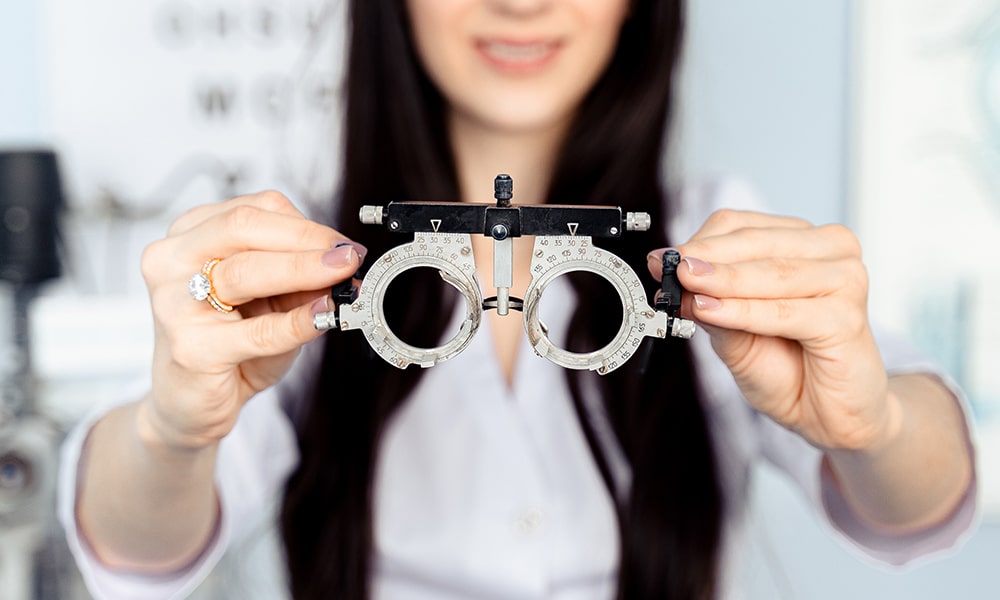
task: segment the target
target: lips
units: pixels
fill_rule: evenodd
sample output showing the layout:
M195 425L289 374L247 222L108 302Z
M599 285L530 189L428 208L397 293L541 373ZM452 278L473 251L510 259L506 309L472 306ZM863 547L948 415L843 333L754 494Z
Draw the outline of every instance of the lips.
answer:
M510 70L527 70L539 68L552 60L557 54L562 45L559 40L538 40L524 41L493 39L483 39L476 42L476 47L478 51L488 62L497 67Z

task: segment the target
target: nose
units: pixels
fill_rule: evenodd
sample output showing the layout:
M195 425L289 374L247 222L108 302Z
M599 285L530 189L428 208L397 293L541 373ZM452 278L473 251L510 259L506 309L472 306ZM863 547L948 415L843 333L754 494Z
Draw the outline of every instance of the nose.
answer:
M503 14L511 16L533 16L545 12L553 4L553 0L489 0L490 6L496 11Z

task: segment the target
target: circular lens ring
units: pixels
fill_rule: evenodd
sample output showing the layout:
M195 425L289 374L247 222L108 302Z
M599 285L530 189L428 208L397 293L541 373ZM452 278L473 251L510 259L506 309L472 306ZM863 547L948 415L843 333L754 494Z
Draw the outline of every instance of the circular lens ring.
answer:
M531 269L532 279L526 294L523 313L524 327L530 342L537 354L566 368L579 370L588 369L605 375L623 365L635 352L644 336L666 337L667 314L656 311L646 303L644 287L633 269L624 261L612 253L593 246L591 238L582 236L550 236L536 238L532 258ZM574 271L587 271L606 279L616 290L622 303L622 323L613 339L603 347L587 353L572 352L557 346L549 339L547 329L539 319L540 302L545 288L556 278Z
M468 345L481 324L483 296L476 276L470 234L417 233L413 242L395 247L384 254L370 267L363 280L356 300L339 308L339 318L342 330L361 329L372 348L386 361L401 369L413 364L426 368L449 359L463 351ZM422 267L436 268L444 280L457 289L466 300L466 312L458 332L441 346L426 348L414 346L400 339L388 326L384 308L386 293L393 280L405 271Z

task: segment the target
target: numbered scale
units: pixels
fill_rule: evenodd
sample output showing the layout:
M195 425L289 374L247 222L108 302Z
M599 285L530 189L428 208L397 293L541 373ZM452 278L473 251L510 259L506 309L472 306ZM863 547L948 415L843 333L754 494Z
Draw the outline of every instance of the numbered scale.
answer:
M619 257L592 244L593 237L619 237L623 231L644 231L651 225L648 213L625 213L615 206L511 206L512 180L505 174L495 178L496 205L484 204L422 202L393 202L385 206L364 206L359 214L363 224L385 225L392 232L414 234L413 242L392 248L370 266L359 288L349 281L333 289L336 308L313 318L316 329L362 330L369 344L382 358L400 369L415 364L427 368L455 356L466 348L481 324L483 310L495 309L503 317L512 309L522 311L525 331L536 354L567 368L609 373L629 360L645 336L664 338L670 335L688 340L695 332L694 322L679 317L682 290L676 275L680 255L674 250L664 254L662 284L655 301L655 309L647 304L642 283L632 268ZM623 321L615 337L605 346L592 352L574 353L552 344L539 317L540 302L546 287L558 277L576 271L592 272L608 281L617 291L622 304ZM465 298L465 315L458 332L441 346L426 348L412 346L395 335L387 324L383 308L390 283L404 271L421 267L432 267ZM523 300L511 297L513 254L512 239L524 235L535 236L530 270L532 278ZM484 299L477 279L471 237L475 232L494 239L494 279L497 295Z

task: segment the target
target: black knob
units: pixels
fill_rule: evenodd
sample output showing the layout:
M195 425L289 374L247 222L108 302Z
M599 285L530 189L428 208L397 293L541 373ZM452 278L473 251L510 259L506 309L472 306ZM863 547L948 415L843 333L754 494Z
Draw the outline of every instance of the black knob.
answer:
M680 309L683 290L677 275L677 271L681 257L679 252L673 249L667 249L662 256L662 273L661 288L656 295L655 304L656 309L676 316Z
M498 206L508 206L512 197L512 178L506 174L498 174L495 179L495 191L494 195L497 202Z
M58 277L61 273L59 252L61 212L65 207L57 158L54 152L46 150L0 151L0 280L20 284L35 284Z

